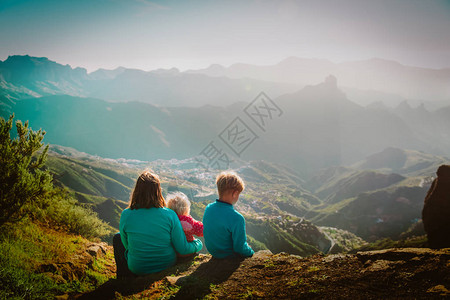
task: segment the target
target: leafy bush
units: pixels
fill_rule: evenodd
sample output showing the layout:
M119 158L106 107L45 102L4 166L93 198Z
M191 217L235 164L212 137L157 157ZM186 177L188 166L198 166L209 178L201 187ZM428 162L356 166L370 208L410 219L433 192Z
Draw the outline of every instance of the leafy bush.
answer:
M42 141L45 134L42 130L35 132L28 128L28 121L24 124L20 121L16 121L17 137L12 140L11 133L14 115L7 121L0 117L0 158L0 167L2 171L0 175L0 213L0 227L7 222L14 222L25 216L29 216L33 219L49 223L55 227L59 227L69 232L89 238L103 236L111 232L110 228L98 218L96 213L86 207L80 206L64 189L54 188L50 172L43 167L47 157L48 145L40 154L36 154L43 145Z
M47 154L48 146L36 157L32 156L43 146L42 141L45 134L42 130L35 132L28 128L28 121L24 124L20 121L16 121L17 135L16 139L11 139L10 131L12 130L12 126L14 115L12 115L7 122L4 118L0 118L0 180L1 184L0 188L0 226L9 221L17 221L20 217L22 208L25 204L39 200L39 198L44 197L52 190L52 186L51 182L52 178L48 171L42 170Z
M87 238L98 237L104 236L111 231L106 224L97 217L97 213L93 212L91 209L77 205L76 204L74 199L67 197L53 197L53 205L51 205L47 211L48 217L65 227L69 232L79 234Z

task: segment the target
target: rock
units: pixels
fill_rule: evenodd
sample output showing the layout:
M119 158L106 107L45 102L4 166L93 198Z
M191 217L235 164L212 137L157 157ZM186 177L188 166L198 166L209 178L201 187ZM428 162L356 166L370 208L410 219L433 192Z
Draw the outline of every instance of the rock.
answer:
M63 284L68 282L60 275L49 272L42 273L52 279L55 283L59 284Z
M165 279L172 285L177 285L179 286L183 284L186 280L186 276L167 276Z
M98 244L92 244L88 245L86 252L90 254L92 257L97 258L105 254L106 252L106 245Z
M44 264L39 267L38 270L39 273L48 273L47 275L56 281L70 281L75 280L81 278L84 274L85 264L81 265L79 264L75 265L73 262L67 261L69 262Z
M48 264L42 264L38 269L40 273L52 273L52 274L57 272L58 268L56 264L52 263Z
M394 249L388 249L373 251L358 252L356 255L360 261L365 262L368 260L389 260L393 261L398 260L409 260L415 258L415 260L419 260L423 257L433 257L438 256L450 259L450 249L435 250L427 248L398 248Z
M427 293L431 293L438 294L441 296L448 296L450 295L450 291L443 285L437 285L427 290Z
M437 171L437 178L433 181L425 199L422 214L424 228L427 234L429 246L432 248L443 248L450 247L450 165L441 165Z
M337 260L343 260L347 258L347 255L343 254L336 254L332 255L329 255L325 256L323 260L325 263L329 263L334 261Z
M270 250L261 250L257 252L252 256L252 259L260 259L264 260L269 258L274 255L273 254Z
M392 267L392 266L404 264L406 262L404 261L397 261L379 260L374 261L376 262L370 263L368 265L365 269L361 270L361 273L370 272L383 271L388 269Z
M65 300L69 299L69 295L67 294L63 294L65 295L59 295L55 296L55 300Z
M103 291L109 295L103 299L113 299L116 291L123 292L134 298L168 298L173 297L177 299L236 299L240 298L289 299L301 299L305 298L326 299L421 299L449 297L450 277L450 249L435 250L431 249L400 248L376 251L360 252L356 255L352 254L328 255L315 255L299 259L295 256L284 254L273 254L269 251L258 251L251 258L241 259L215 259L208 255L200 255L195 258L194 263L178 264L163 272L140 277L130 280L112 280L109 285L103 285ZM101 299L92 295L83 299ZM120 294L116 292L116 298L122 298ZM177 289L171 289L174 285Z

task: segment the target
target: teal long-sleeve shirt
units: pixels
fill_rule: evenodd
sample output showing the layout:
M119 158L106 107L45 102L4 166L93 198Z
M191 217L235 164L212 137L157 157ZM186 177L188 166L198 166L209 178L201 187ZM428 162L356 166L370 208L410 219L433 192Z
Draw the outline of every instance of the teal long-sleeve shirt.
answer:
M239 255L246 257L252 256L254 252L247 243L245 224L245 220L243 216L234 209L233 205L217 200L217 201L208 205L205 210L203 219L204 231L203 230L206 248L215 258L222 258Z
M141 209L125 209L121 215L119 228L122 242L126 250L126 255L129 269L135 274L140 275L158 272L170 267L176 263L176 252L183 255L194 253L200 251L203 245L201 241L197 239L188 243L180 222L175 212L167 208L143 208Z

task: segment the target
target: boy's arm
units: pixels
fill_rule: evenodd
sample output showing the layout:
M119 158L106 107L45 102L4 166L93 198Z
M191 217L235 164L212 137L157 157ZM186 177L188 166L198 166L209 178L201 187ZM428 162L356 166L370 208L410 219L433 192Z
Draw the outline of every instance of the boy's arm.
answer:
M233 245L233 251L245 257L249 257L253 255L255 253L252 249L247 243L246 231L245 226L245 220L243 216L239 214L239 217L234 225L235 225L233 229L232 235Z

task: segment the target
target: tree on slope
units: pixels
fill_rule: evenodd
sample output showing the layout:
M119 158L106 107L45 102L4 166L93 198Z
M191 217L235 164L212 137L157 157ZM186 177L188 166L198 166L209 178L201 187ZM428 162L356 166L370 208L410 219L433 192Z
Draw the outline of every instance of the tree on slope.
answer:
M13 125L14 114L8 119L0 118L0 226L7 222L12 222L20 219L23 206L38 200L52 190L51 176L48 170L42 170L47 156L48 144L41 153L37 153L43 145L42 141L45 134L43 130L35 131L31 130L28 126L28 121L24 124L20 121L16 121L17 137L11 139L11 132Z

